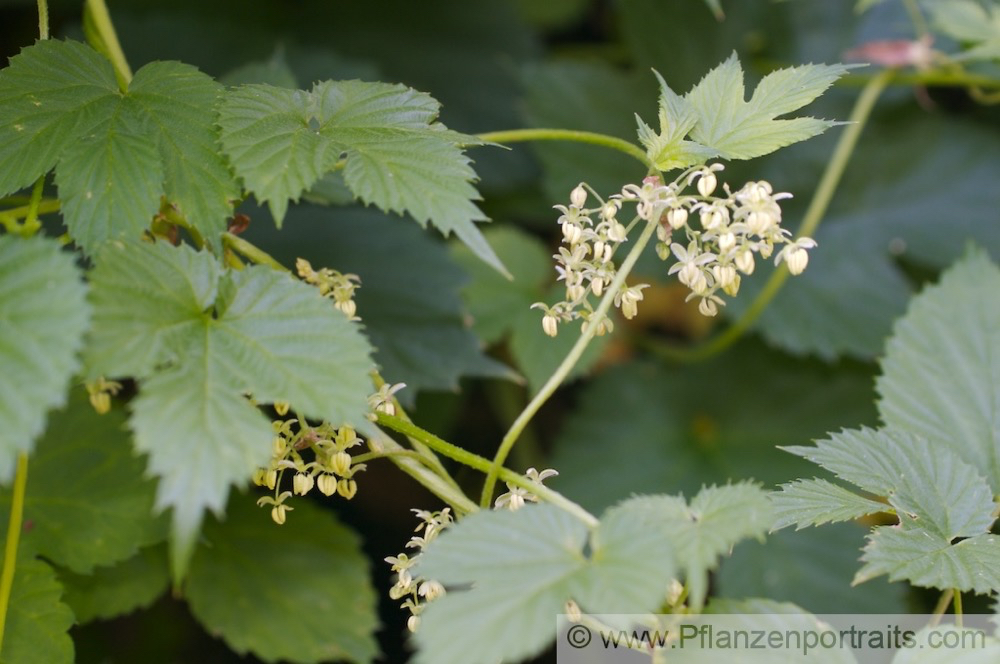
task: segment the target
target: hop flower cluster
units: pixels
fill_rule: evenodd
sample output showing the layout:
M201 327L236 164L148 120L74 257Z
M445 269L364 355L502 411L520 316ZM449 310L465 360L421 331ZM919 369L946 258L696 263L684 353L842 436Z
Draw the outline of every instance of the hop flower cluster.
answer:
M403 553L385 558L397 575L397 580L388 593L393 601L406 597L401 606L411 612L407 624L410 631L416 631L420 621L420 614L429 602L445 594L446 590L440 582L422 577L414 577L410 570L416 563L427 544L453 523L453 518L449 507L439 512L431 512L420 510L412 510L422 520L416 529L417 533L424 532L411 538L405 547L418 549L417 553L410 555ZM498 497L494 504L495 509L517 510L524 506L526 502L537 502L537 496L529 490L507 482L508 492ZM526 473L527 478L540 485L546 479L558 474L555 470L547 469L540 472L531 467Z
M644 184L642 188L631 185L624 187L623 198L637 201L641 211L644 206L651 215L644 219L658 221L656 251L661 260L677 259L667 274L677 274L680 281L692 291L686 299L699 298L699 312L707 316L714 316L725 302L718 292L735 297L740 289L742 275L753 274L757 257L769 259L779 245L785 245L776 255L775 264L785 260L792 275L801 274L808 262L807 250L817 245L811 238L790 239L791 232L781 227L781 211L778 201L792 197L786 193L775 194L767 181L748 182L735 193L723 184L724 199L714 195L718 186L716 172L724 168L719 163L696 170L687 177L685 185L696 183L698 195L681 195L678 184L663 185L655 183ZM683 231L683 238L674 237Z
M303 496L315 488L328 497L335 493L348 500L358 492L354 474L365 469L365 464L355 464L348 450L363 442L353 428L346 426L338 429L326 423L314 428L295 419L279 419L272 422L275 434L272 444L272 458L268 468L258 468L253 475L253 483L274 490L274 496L263 496L257 501L258 506L270 505L272 519L280 525L284 523L288 512L294 509L286 503L293 494ZM292 474L292 491L281 490L285 473ZM275 404L280 415L287 411L287 404Z
M543 330L550 336L556 336L559 324L581 319L588 321L593 317L594 309L589 299L590 293L600 298L618 274L613 258L618 247L627 240L627 228L616 218L622 206L622 200L614 197L606 202L598 198L597 207L587 208L588 188L581 183L571 193L569 206L555 205L561 214L558 220L562 227L562 245L556 255L558 279L564 282L566 287L566 299L552 306L539 302L531 307L543 309ZM629 286L622 284L615 294L614 303L629 320L637 314L637 301L642 300L642 291L647 285ZM604 317L597 322L597 334L602 335L613 330L611 319Z
M393 601L406 597L400 606L409 610L411 614L406 623L411 632L417 630L420 619L420 614L428 603L445 594L445 590L440 582L412 575L410 570L416 563L423 549L454 521L449 507L437 512L432 512L414 509L413 512L422 520L415 530L419 535L414 535L406 545L407 548L413 548L419 551L413 555L403 553L385 558L397 575L397 582L388 592Z
M522 507L528 502L538 502L538 497L529 490L511 483L507 482L508 491L496 498L494 505L494 509L508 509L512 511L516 511ZM539 472L533 467L526 470L525 474L529 479L538 484L541 485L544 480L559 474L555 469L546 469Z
M337 309L341 310L349 319L356 321L361 320L356 315L356 305L353 298L356 290L360 283L360 278L354 274L344 274L329 268L323 268L318 271L314 270L309 261L299 257L296 261L296 269L299 276L308 283L317 287L322 295L332 299Z
M545 332L555 337L559 323L592 316L593 308L587 297L591 294L600 297L617 272L612 257L618 246L627 239L625 228L616 218L625 203L636 205L636 218L657 224L657 255L663 260L677 259L668 272L691 290L687 300L699 298L699 311L705 316L716 316L719 306L726 304L719 292L734 298L740 290L742 276L753 274L757 258L769 259L777 249L775 264L784 261L793 275L801 274L809 263L807 250L817 246L812 238L791 239L791 232L782 228L779 201L791 197L788 193L775 193L767 181L749 182L735 192L723 183L724 198L715 195L719 185L716 173L725 167L714 163L685 173L673 183L664 184L658 176L646 177L640 185L630 184L594 209L585 209L588 191L583 184L572 190L570 207L558 205L564 245L555 256L560 280L566 281L567 299L550 307L540 302L531 306L544 309L542 325ZM622 285L612 301L628 319L635 315L645 284L630 286ZM600 321L598 334L611 330L611 321ZM600 222L595 225L590 215L599 214ZM684 193L693 184L697 192Z

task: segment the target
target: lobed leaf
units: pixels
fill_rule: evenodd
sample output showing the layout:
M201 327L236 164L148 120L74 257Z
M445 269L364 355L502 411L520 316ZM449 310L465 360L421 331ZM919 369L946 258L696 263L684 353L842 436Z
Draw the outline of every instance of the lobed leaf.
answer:
M927 288L912 300L907 314L897 323L888 344L876 388L880 396L877 407L888 426L923 437L941 449L947 449L985 474L994 493L1000 493L1000 377L1000 358L994 350L1000 343L1000 271L981 251L973 251L943 274L938 284Z
M1000 59L1000 8L994 3L988 6L972 0L940 0L929 6L932 21L939 30L948 36L969 45L968 49L954 56L959 60L983 60Z
M220 635L233 650L242 655L249 652L266 662L286 661L299 662L334 661L371 662L378 653L373 633L378 626L375 592L371 585L369 566L356 534L336 520L331 514L304 501L295 504L287 522L279 527L271 521L266 511L254 506L252 496L235 495L226 511L226 520L205 527L204 542L194 556L185 592L193 614L210 633Z
M5 636L0 654L0 661L19 664L68 664L74 661L74 644L68 633L74 622L73 612L61 600L62 589L52 568L40 559L22 559L17 563L11 588L5 626Z
M53 414L30 462L30 480L27 485L24 507L24 520L32 526L22 537L22 544L55 564L81 574L91 573L95 567L111 565L135 555L139 548L161 541L166 535L165 521L152 515L156 484L145 477L145 462L134 455L124 424L125 414L116 410L99 416L89 404L84 389L73 389L67 408ZM11 497L9 489L0 489L0 524L6 523Z
M879 496L885 496L905 523L950 540L959 537L970 537L988 531L995 518L993 514L995 507L989 486L976 469L963 461L948 448L932 444L920 437L902 431L863 429L855 431L843 431L817 443L815 447L789 447L788 451L808 459L864 490Z
M762 539L772 522L771 506L764 491L754 484L744 482L736 484L703 488L687 505L681 496L640 496L621 503L642 516L647 526L667 533L673 545L678 565L685 573L692 606L701 606L707 594L708 586L708 572L717 567L720 556L731 551L734 545L744 539L754 537Z
M173 508L172 560L177 577L181 575L192 550L204 508L221 512L231 485L241 483L270 457L271 425L243 396L247 393L264 402L286 400L306 415L341 425L363 426L369 388L370 347L355 327L314 289L268 268L256 266L237 272L223 272L208 253L162 244L119 244L102 251L92 277L95 311L94 340L87 357L90 374L110 376L134 375L141 381L130 424L136 434L136 447L149 454L149 467L160 479L156 506Z
M472 183L477 177L462 149L465 145L478 144L477 139L452 132L436 121L440 105L430 96L401 85L355 81L319 82L309 91L293 91L266 85L246 85L230 93L223 103L220 118L223 149L232 157L238 173L263 203L267 202L278 225L282 223L289 199L297 200L343 159L344 181L355 197L388 212L407 213L424 227L430 221L446 235L453 232L484 261L503 272L502 265L473 222L487 220L474 202L480 197Z
M862 559L865 563L855 576L854 585L886 573L891 581L905 580L916 586L943 589L952 588L961 592L972 591L979 594L995 593L1000 587L1000 537L984 534L975 536L953 544L939 535L923 530L905 530L898 527L879 527L870 535Z
M166 591L169 584L168 563L166 545L143 548L134 556L109 567L99 567L89 574L79 574L66 570L59 571L59 579L65 589L64 601L72 610L78 623L115 618L149 606Z
M517 661L540 651L553 637L553 618L564 611L565 602L572 597L588 612L633 613L653 610L662 600L673 571L668 533L649 529L641 516L625 506L607 511L593 533L574 517L550 505L529 505L517 511L481 512L462 520L431 543L418 562L417 573L449 585L474 585L470 590L455 589L426 607L416 637L419 648L417 661L437 664L491 662L499 659ZM589 540L591 552L588 557L584 548Z
M0 483L6 483L12 476L18 453L31 451L33 440L43 431L48 410L65 404L68 381L78 367L77 354L81 348L89 320L90 308L85 300L86 290L71 255L61 252L58 242L41 237L26 239L7 235L0 238L0 367L0 420L5 424L0 430Z
M90 47L77 42L44 40L24 49L0 75L0 114L12 118L0 141L0 195L23 188L55 166L67 226L77 243L91 254L107 239L135 236L149 225L163 195L212 246L240 193L224 158L216 148L215 103L223 87L193 67L175 62L153 62L139 69L126 92L120 92L110 63Z
M781 491L770 494L775 512L774 531L793 525L799 530L805 527L852 520L885 511L888 507L881 503L862 497L828 481L820 479L805 479L782 485Z

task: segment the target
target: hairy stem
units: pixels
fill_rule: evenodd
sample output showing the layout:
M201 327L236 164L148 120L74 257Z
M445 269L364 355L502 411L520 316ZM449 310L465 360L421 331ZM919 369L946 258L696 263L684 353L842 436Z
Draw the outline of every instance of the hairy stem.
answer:
M567 141L598 145L622 152L636 159L649 169L652 165L645 152L639 147L620 138L593 132L557 129L540 129L525 129L490 132L478 134L477 137L484 141L503 144L510 143L532 141Z
M947 589L942 594L932 613L932 618L929 624L930 627L934 627L938 625L948 606L951 602L953 597L954 591L953 589Z
M493 468L493 464L490 460L470 452L444 440L410 422L394 416L378 413L378 424L408 436L419 440L440 454L481 472L490 472ZM499 474L500 479L527 490L545 501L569 512L591 527L597 525L597 519L583 508L556 491L552 490L537 482L505 468L501 468Z
M634 246L626 257L594 313L584 327L580 337L562 362L513 423L501 442L485 481L480 501L481 506L487 506L492 499L494 487L499 471L520 434L532 418L565 379L577 362L596 333L599 323L607 314L615 297L657 226L654 221L646 225Z
M28 455L22 452L18 456L16 471L14 479L11 507L6 538L2 570L0 570L0 652L2 649L8 608L14 578L19 538L22 527L24 503L28 469Z
M37 0L39 30L39 36L40 40L45 40L49 39L49 19L48 4L47 0Z
M868 82L855 104L846 127L817 186L798 232L799 237L811 236L820 225L863 130L879 97L895 75L893 70L885 70ZM763 288L740 318L724 331L706 342L693 347L679 348L674 345L647 340L643 342L651 352L671 361L690 362L704 360L721 352L729 347L749 330L780 290L790 275L784 262L770 276Z
M369 438L369 444L373 453L385 455L396 466L454 509L458 514L466 514L478 511L479 507L462 492L425 465L426 458L416 459L411 456L413 452L404 448L389 436L381 432L380 436L376 439ZM387 428L393 428L387 424Z
M84 19L88 42L97 50L105 55L112 63L120 89L124 92L132 79L133 74L125 56L115 30L105 0L86 0Z
M223 244L230 249L243 256L252 262L258 264L266 265L277 270L285 272L292 272L290 270L264 251L253 244L229 232L226 232L221 235Z

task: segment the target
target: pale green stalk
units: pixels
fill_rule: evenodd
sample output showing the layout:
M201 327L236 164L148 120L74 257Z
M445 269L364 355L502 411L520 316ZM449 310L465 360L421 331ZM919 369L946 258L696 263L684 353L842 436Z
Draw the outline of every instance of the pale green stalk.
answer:
M637 146L629 142L619 138L598 133L583 131L539 128L490 132L480 134L476 137L484 141L502 144L529 141L568 141L596 145L616 150L632 156L648 168L653 167L645 152Z
M615 297L657 226L656 221L648 223L622 264L599 305L586 324L579 338L563 361L513 423L501 442L485 481L480 503L484 507L490 504L499 471L520 434L531 419L565 379L576 364L597 331L599 324L607 314Z
M18 456L16 471L14 479L11 508L8 524L2 569L0 569L0 652L2 649L8 608L16 567L16 562L20 533L22 528L23 514L28 468L28 455L22 452Z
M85 20L89 20L91 26L96 33L99 43L94 43L91 39L91 45L104 54L111 61L120 88L124 93L132 79L133 74L125 56L110 17L110 13L104 0L86 0L85 11Z

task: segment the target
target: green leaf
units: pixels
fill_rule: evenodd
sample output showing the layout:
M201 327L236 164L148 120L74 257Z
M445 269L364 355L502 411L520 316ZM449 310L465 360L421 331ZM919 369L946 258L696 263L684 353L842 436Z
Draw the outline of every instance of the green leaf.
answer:
M551 375L579 337L581 327L577 324L563 326L556 338L546 336L541 327L541 313L530 306L539 301L554 302L563 297L564 287L560 284L552 284L555 274L550 253L539 240L513 227L498 227L487 230L484 235L513 276L513 280L509 280L483 264L465 247L454 245L452 255L473 279L463 290L463 299L472 317L473 328L484 342L493 344L508 336L510 350L517 367L526 378L531 392L536 392ZM569 375L573 378L588 372L599 359L610 338L606 336L594 339Z
M172 561L176 575L181 577L205 508L221 512L231 484L241 483L270 457L271 424L242 396L249 391L259 402L288 401L305 415L333 423L363 426L369 388L370 348L357 329L313 288L268 268L257 266L238 272L223 272L209 254L163 244L110 244L100 255L91 279L95 312L93 340L87 359L90 373L111 376L131 375L141 379L139 397L134 401L132 423L138 449L149 454L149 467L160 479L156 506L174 508Z
M920 437L905 432L864 429L853 431L845 430L817 443L815 447L790 447L786 450L810 460L864 490L879 496L885 496L907 526L914 526L949 540L959 537L970 537L988 531L995 518L992 514L995 508L989 486L975 467L964 462L948 448L932 444Z
M331 170L339 155L329 146L329 140L310 124L314 116L314 98L310 93L261 84L243 86L227 94L220 111L219 122L222 129L221 142L247 188L253 191L260 203L268 203L272 215L280 228L286 213L289 199L297 201L302 193L312 187L324 173Z
M106 120L117 105L118 86L110 63L91 48L81 43L72 41L43 40L24 49L10 60L10 66L0 71L0 117L5 118L0 137L0 195L5 195L29 186L55 166L61 153L79 137Z
M713 596L730 598L767 597L776 600L793 602L815 613L837 614L849 613L872 614L906 613L908 587L902 584L892 584L884 579L876 579L859 586L850 586L858 567L857 556L868 530L853 523L833 523L824 527L801 530L787 530L771 533L765 542L746 540L737 545L713 578Z
M287 522L279 527L271 521L267 511L256 507L252 496L235 494L222 522L209 524L204 531L205 546L199 547L193 559L185 592L193 613L210 633L221 635L231 649L242 655L248 652L267 662L285 661L300 662L333 661L372 662L377 652L373 633L377 627L376 597L369 578L370 570L356 534L324 511L304 500L295 502Z
M47 172L56 164L60 194L68 203L63 212L71 234L84 249L92 253L105 240L124 235L135 237L137 230L148 227L163 194L201 235L213 245L240 193L226 163L216 147L215 102L223 87L191 66L173 62L152 62L139 70L123 95L119 90L110 64L88 45L46 40L24 49L0 75L0 114L13 118L0 144L0 195L20 189Z
M65 589L64 601L71 607L78 623L85 623L95 620L105 620L126 614L150 605L167 590L169 582L167 551L165 546L143 548L138 554L113 566L96 568L92 574L84 575L65 570L59 573L60 580Z
M74 621L73 613L61 600L62 589L51 567L39 559L22 559L17 563L10 595L5 627L5 636L0 654L0 660L7 664L68 664L74 661L74 646L68 632Z
M131 105L120 103L114 114L87 136L78 138L62 155L56 180L62 205L61 209L71 227L74 239L81 247L92 248L109 239L119 237L137 237L148 227L153 216L159 210L164 173L155 142L145 134L142 119Z
M588 528L572 516L550 505L529 505L517 511L481 512L466 518L435 539L421 557L417 568L420 574L448 585L473 583L471 591L454 590L430 604L423 613L416 639L419 648L417 661L439 664L516 661L539 652L554 636L554 617L564 611L565 602L573 597L586 612L633 613L653 610L662 600L672 573L669 532L650 530L642 516L626 505L608 511L590 537L590 557L583 550L588 541Z
M658 134L637 117L639 139L647 151L649 157L658 170L665 171L702 163L718 155L717 151L702 145L684 139L696 125L699 119L696 111L687 101L673 92L659 73L654 70L661 89L658 114L660 129Z
M1000 7L996 3L986 6L972 0L941 0L929 6L932 21L937 29L956 40L970 44L969 48L953 57L958 60L981 60L1000 59Z
M820 479L800 480L783 485L780 491L771 495L775 513L775 522L772 527L776 530L795 524L797 530L811 525L816 526L828 523L847 521L885 511L887 506L860 496L830 482Z
M879 527L873 532L862 556L865 565L858 571L853 583L858 584L886 573L891 581L905 580L916 586L943 589L953 588L962 592L972 591L979 594L993 593L1000 589L1000 538L992 535L978 535L953 544L936 534L923 530L905 530L898 527Z
M410 404L420 389L457 391L462 376L510 377L512 371L484 354L480 343L469 327L459 291L468 279L446 252L444 245L414 225L369 209L354 208L331 210L303 205L290 210L286 227L280 233L270 224L252 224L245 235L287 265L304 256L317 268L324 266L359 275L361 283L355 298L365 331L376 351L374 357L386 381L406 383L408 387L397 395Z
M818 135L836 123L809 117L775 119L799 109L817 98L849 69L843 65L806 65L774 71L762 79L748 103L744 98L743 70L734 52L726 61L711 71L686 95L685 99L698 118L690 134L692 140L718 153L723 159L748 159L764 155L783 147Z
M84 389L74 389L67 409L50 416L48 429L39 441L29 466L30 480L27 485L24 508L24 520L32 525L21 538L24 545L54 563L82 574L90 573L96 566L109 565L130 557L141 547L161 541L166 535L164 520L152 517L156 484L144 477L145 463L134 455L124 426L125 414L115 409L105 415L98 415L89 404ZM6 523L11 498L9 490L0 490L0 523Z
M216 245L218 234L226 228L226 218L231 214L233 201L240 198L241 192L225 159L217 147L218 135L215 126L217 119L216 106L224 88L207 75L188 65L176 62L153 62L139 69L130 85L125 99L144 112L146 133L157 142L165 174L164 193L193 227L198 230L210 245Z
M703 605L708 589L708 572L716 568L722 555L730 552L735 544L744 539L753 537L762 539L772 523L771 506L764 491L749 482L732 485L708 487L704 489L687 504L681 496L645 496L633 498L623 503L642 515L647 526L667 533L672 541L679 567L685 572L692 605L697 607Z
M971 253L942 276L939 284L929 287L913 300L905 317L898 322L888 344L882 366L883 374L877 381L879 411L887 425L924 437L940 448L950 450L986 475L995 493L1000 493L1000 406L995 388L1000 380L1000 364L992 350L1000 346L1000 272L981 251ZM942 325L943 321L962 321L962 325Z
M77 358L88 323L90 309L85 300L86 290L71 256L61 252L57 242L41 237L25 239L7 235L0 238L0 367L0 422L0 484L12 477L18 453L31 451L32 441L43 431L47 411L65 403L67 384L78 366Z
M430 221L446 235L454 233L481 258L503 273L503 267L473 222L487 219L473 202L480 197L472 183L477 177L461 147L479 142L474 138L451 132L436 122L440 104L431 97L404 86L356 81L318 82L311 91L292 91L265 85L245 86L227 95L220 116L223 147L233 160L239 174L262 202L267 201L278 225L282 223L289 199L296 200L344 157L344 182L358 199L388 212L407 213L424 227Z

